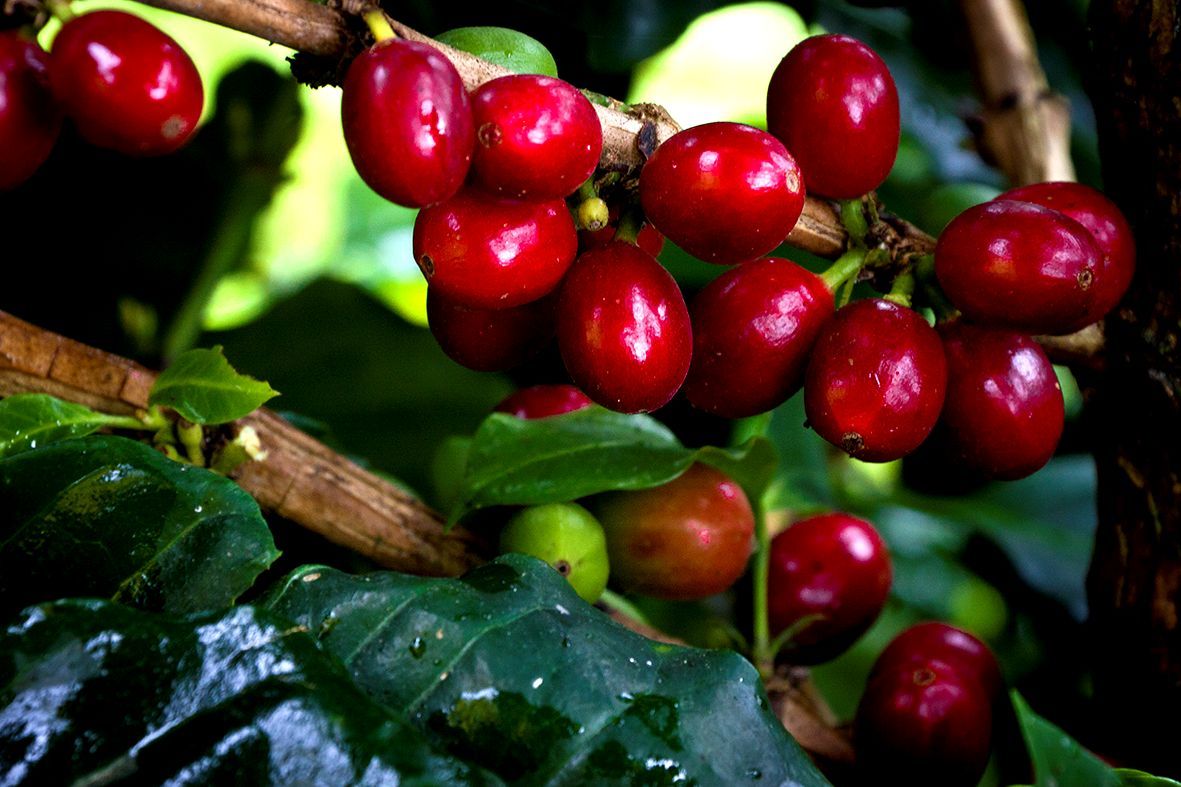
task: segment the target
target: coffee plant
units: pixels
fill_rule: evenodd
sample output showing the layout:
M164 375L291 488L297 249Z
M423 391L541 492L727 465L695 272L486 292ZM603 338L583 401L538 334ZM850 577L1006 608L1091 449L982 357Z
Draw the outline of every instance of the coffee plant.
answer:
M1123 2L883 2L503 4L10 0L0 7L0 220L8 238L0 344L0 784L630 784L1168 785L1181 770L1173 742L1180 685L1181 475L1171 443L1181 433L1177 106L1181 59L1174 9Z

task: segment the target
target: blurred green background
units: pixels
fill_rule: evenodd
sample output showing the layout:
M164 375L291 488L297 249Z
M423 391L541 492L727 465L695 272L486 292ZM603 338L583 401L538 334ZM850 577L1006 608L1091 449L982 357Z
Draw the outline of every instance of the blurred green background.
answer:
M432 477L432 460L447 436L471 433L492 405L516 385L563 379L560 360L551 352L511 375L474 374L447 360L425 329L425 286L409 252L414 213L377 198L354 174L339 130L339 90L296 86L284 61L291 53L257 39L133 3L83 3L82 8L123 7L145 16L177 38L193 55L207 86L206 125L180 155L155 160L128 160L86 147L67 130L49 163L27 185L0 198L8 240L0 307L27 320L155 366L193 343L221 343L238 368L270 381L283 396L275 406L299 415L300 423L432 501L440 481ZM1040 711L1089 743L1085 578L1094 526L1094 475L1079 391L1062 369L1070 419L1059 457L1024 482L985 485L951 468L935 448L900 463L871 467L837 455L803 425L799 396L775 411L770 430L783 458L770 503L781 518L835 505L866 515L883 530L897 566L895 592L885 616L848 654L816 671L816 681L841 718L850 717L872 658L899 628L919 619L940 618L977 632L997 649L1008 675ZM684 126L713 120L763 121L766 82L778 61L802 36L836 30L863 38L887 60L899 87L903 110L902 146L894 170L879 193L891 210L935 234L960 210L996 195L1007 184L973 151L964 120L976 109L966 54L971 51L952 3L883 4L837 0L722 4L711 0L540 4L526 1L397 4L401 20L431 34L462 25L501 24L533 35L552 49L561 75L580 86L633 101L662 102ZM1079 180L1099 185L1094 122L1082 87L1085 0L1047 0L1029 6L1052 87L1071 99ZM695 413L678 399L659 415L689 443L727 442L732 425ZM721 604L706 604L649 611L706 645ZM690 296L722 270L668 248L662 257ZM780 253L814 267L824 263L790 249ZM434 462L435 476L449 473L447 462Z

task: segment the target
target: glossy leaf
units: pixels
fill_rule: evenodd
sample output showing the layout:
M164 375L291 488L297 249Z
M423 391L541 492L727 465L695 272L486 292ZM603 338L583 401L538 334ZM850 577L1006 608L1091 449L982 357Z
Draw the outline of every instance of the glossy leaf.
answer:
M1181 787L1181 782L1165 777L1155 776L1138 770L1118 768L1114 771L1119 780L1120 787Z
M441 33L434 38L440 42L482 58L516 73L527 74L540 74L554 77L558 76L556 64L552 55L542 43L528 35L512 29L501 27L480 26L456 28Z
M319 650L310 636L270 613L249 607L187 618L148 614L107 602L66 600L27 609L0 636L0 782L36 784L360 784L373 785L500 784L498 780L434 751L414 728L367 698L353 685L337 660Z
M304 567L282 582L269 602L272 609L315 632L322 646L343 660L360 687L388 707L409 716L435 742L516 784L665 784L732 785L748 783L822 785L827 783L771 713L756 671L733 651L708 651L657 643L626 630L580 599L559 574L542 562L524 555L506 555L458 580L417 578L386 572L353 577L322 567Z
M193 424L217 424L229 422L247 415L278 394L269 384L237 372L224 356L221 345L210 349L194 349L181 354L157 379L152 388L149 399L150 404L170 407Z
M255 501L232 481L205 470L173 462L146 445L120 437L92 436L68 440L0 460L0 612L11 612L29 604L66 596L105 597L147 609L182 613L229 606L279 555Z
M1120 779L1113 770L1055 725L1035 713L1017 692L1013 692L1011 696L1023 737L1032 762L1035 776L1034 787L1058 787L1066 785L1087 785L1091 787L1118 787Z
M926 497L903 491L895 497L898 503L957 526L950 528L965 537L969 529L975 529L996 542L1011 560L1023 579L1042 593L1063 603L1077 620L1085 619L1087 609L1084 583L1092 552L1096 515L1094 502L1096 478L1093 459L1088 456L1068 456L1055 459L1038 473L1019 481L993 484L970 496L947 498Z
M0 458L65 439L88 435L105 426L118 424L129 419L97 412L83 405L64 401L45 394L19 394L0 400Z
M470 511L492 505L531 505L568 501L599 492L642 489L657 486L678 477L696 461L712 464L736 479L752 499L758 499L774 474L775 452L765 440L756 439L734 449L684 447L669 429L646 415L625 415L595 406L545 419L523 419L497 412L484 420L472 443L452 520Z

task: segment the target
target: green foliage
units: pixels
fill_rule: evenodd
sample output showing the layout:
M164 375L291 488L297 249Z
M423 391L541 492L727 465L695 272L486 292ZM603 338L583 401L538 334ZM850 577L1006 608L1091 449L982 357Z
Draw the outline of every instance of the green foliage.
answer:
M527 556L509 554L457 580L418 579L386 572L354 577L317 566L302 568L279 585L268 607L316 633L321 645L343 661L360 687L381 703L416 720L432 741L518 784L733 784L738 773L771 784L823 785L827 783L771 713L755 669L733 652L712 652L659 644L624 629L587 604L548 565Z
M1116 787L1122 782L1114 771L1056 726L1033 712L1019 694L1012 692L1012 699L1024 740L1033 765L1035 777L1034 787L1058 787L1062 785L1087 785L1091 787Z
M440 42L482 58L516 73L525 74L539 74L554 77L558 76L557 66L551 53L541 42L521 32L503 27L481 26L456 28L439 34L435 38Z
M66 596L106 597L146 609L181 613L230 606L279 555L255 501L232 481L205 470L175 463L144 444L118 437L92 436L63 441L0 460L0 612L9 613L29 604Z
M322 652L307 633L270 613L248 607L184 618L148 614L104 601L65 601L29 608L0 634L0 774L6 783L75 784L344 784L384 785L499 784L498 780L436 751L407 722L377 705L354 686L336 659Z
M193 349L182 354L158 377L150 392L149 404L170 407L190 422L197 424L220 424L236 420L250 413L278 394L269 384L237 372L226 359L220 345L210 349Z
M346 451L366 457L376 467L391 473L416 489L428 488L430 458L437 444L446 436L470 432L511 388L501 376L471 372L447 360L427 331L406 323L354 286L322 280L276 306L260 320L240 330L215 336L230 358L283 391L283 406L325 423Z
M531 505L568 501L600 492L649 488L673 480L698 461L717 467L742 485L752 499L758 500L774 472L775 458L771 445L759 437L736 449L686 449L669 429L648 416L615 413L596 406L554 417L530 420L499 413L489 416L477 431L471 446L452 521L473 510L492 505Z
M96 412L83 405L67 402L45 394L19 394L0 400L0 458L8 456L61 440L88 435L106 426L122 424L132 419Z

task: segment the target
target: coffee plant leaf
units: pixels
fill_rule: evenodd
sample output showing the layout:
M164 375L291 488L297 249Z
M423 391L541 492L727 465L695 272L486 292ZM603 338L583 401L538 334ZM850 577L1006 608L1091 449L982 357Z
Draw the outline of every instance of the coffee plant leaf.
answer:
M224 356L221 345L210 349L194 349L181 354L157 379L151 390L149 404L170 407L191 422L197 424L220 424L236 420L250 413L278 394L269 384L237 372Z

